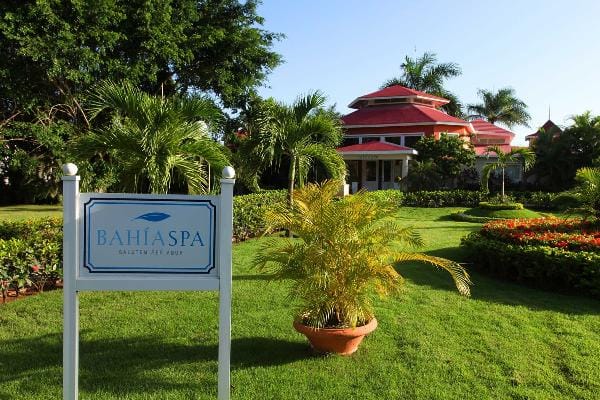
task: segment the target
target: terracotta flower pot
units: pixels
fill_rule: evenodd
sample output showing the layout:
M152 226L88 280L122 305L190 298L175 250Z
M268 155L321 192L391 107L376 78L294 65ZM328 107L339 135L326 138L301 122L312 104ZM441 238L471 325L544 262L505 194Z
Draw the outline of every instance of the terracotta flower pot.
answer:
M314 349L319 352L330 353L336 353L342 355L349 355L353 353L357 350L359 345L365 336L375 330L377 326L377 321L374 317L368 324L354 328L345 328L341 329L335 328L315 328L306 326L296 321L293 324L294 328L299 332L305 335Z

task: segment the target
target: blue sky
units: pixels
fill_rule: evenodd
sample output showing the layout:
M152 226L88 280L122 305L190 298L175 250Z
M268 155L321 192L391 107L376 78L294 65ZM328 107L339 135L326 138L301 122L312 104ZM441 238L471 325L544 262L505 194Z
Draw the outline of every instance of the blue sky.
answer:
M324 92L341 113L349 112L347 105L358 96L377 90L385 80L400 74L399 66L406 55L419 56L426 51L437 53L439 62L457 62L462 69L462 76L447 81L447 88L456 93L465 104L477 102L477 89L498 89L509 85L516 90L517 96L527 103L532 117L531 128L517 127L512 130L518 135L512 144L525 144L524 137L547 120L550 105L552 121L560 125L568 125L568 116L590 110L595 114L600 114L598 95L600 88L600 0L547 1L527 0L480 1L336 0L264 0L258 13L266 19L264 29L285 34L286 38L275 45L275 49L286 61L269 76L268 88L261 89L260 94L290 103L300 94L318 89Z

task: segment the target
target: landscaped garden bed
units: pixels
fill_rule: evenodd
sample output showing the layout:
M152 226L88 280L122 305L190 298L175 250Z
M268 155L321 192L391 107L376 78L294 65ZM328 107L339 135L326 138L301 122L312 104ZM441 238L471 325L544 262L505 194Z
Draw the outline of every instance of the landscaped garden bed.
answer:
M478 233L472 233L462 240L462 246L468 251L468 258L474 267L500 277L525 283L552 290L577 292L600 297L600 223L576 219L540 218L539 219L494 221L486 223Z

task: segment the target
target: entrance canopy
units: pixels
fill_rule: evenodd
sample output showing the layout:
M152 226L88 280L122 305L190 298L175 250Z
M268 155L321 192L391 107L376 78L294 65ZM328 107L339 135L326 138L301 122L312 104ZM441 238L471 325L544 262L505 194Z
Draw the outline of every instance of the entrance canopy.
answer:
M349 182L353 193L362 188L369 190L390 189L399 187L399 179L407 175L410 161L417 155L417 151L411 148L395 144L382 141L374 141L365 143L352 145L339 148L337 150L346 162L349 173Z
M346 146L338 148L337 151L341 154L344 159L363 159L365 155L370 155L375 157L372 159L391 159L398 158L399 155L416 155L418 154L416 150L411 148L391 143L379 141L374 141L365 143Z

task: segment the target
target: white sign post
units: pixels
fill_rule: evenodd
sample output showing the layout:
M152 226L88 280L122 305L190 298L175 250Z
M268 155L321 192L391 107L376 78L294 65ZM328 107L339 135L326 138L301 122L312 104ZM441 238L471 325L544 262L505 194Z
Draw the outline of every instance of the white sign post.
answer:
M63 335L63 400L78 400L79 324L78 291L132 290L219 290L218 400L227 400L230 396L230 360L231 338L232 235L234 170L230 167L224 168L220 196L154 195L79 193L79 178L75 164L64 164L63 169L63 231L64 330Z

